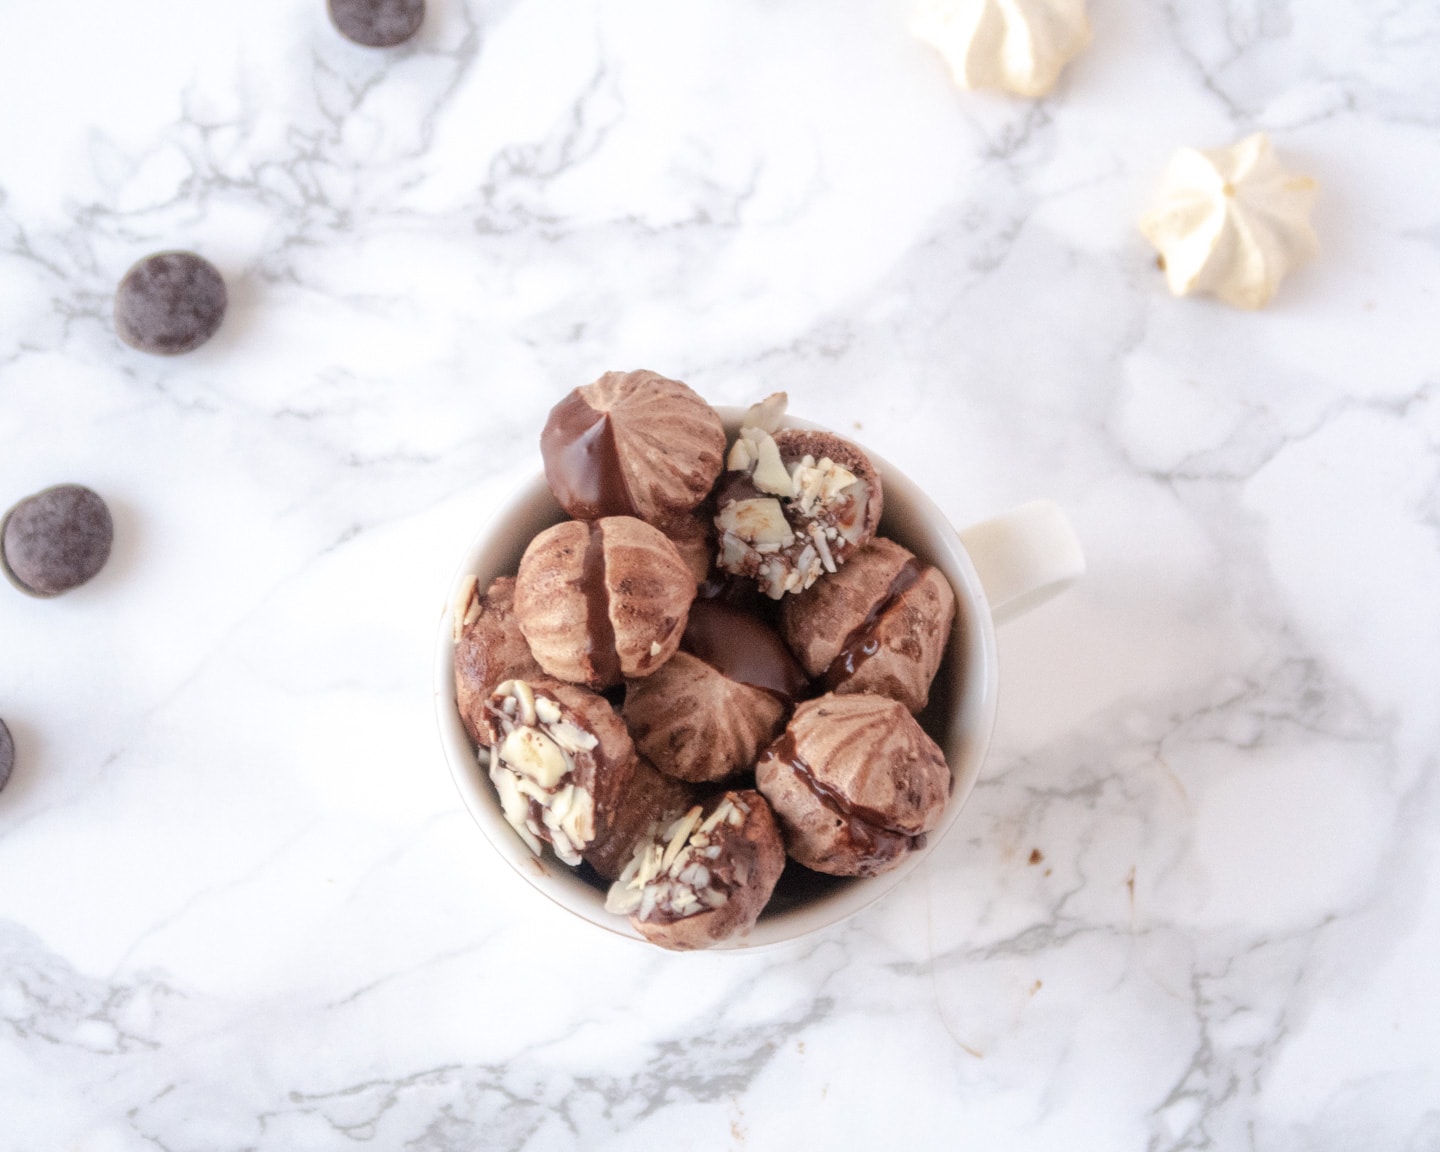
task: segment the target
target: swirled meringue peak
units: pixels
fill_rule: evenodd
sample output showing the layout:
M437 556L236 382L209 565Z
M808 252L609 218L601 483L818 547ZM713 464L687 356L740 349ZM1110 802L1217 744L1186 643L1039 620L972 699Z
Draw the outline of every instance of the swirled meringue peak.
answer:
M1088 44L1091 35L1083 0L922 0L911 23L914 34L934 46L946 60L957 84L964 88L996 88L1036 99L1052 90L1064 66Z
M1210 150L1180 149L1167 168L1157 206L1140 221L1140 230L1157 247L1169 286L1174 294L1210 293L1234 307L1260 309L1271 300L1285 274L1317 253L1317 241L1309 219L1317 189L1314 179L1283 170L1265 133L1255 133L1230 147Z

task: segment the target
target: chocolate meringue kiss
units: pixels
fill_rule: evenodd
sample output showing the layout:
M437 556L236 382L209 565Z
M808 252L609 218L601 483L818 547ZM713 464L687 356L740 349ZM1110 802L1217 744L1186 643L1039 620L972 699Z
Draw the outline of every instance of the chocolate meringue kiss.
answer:
M656 525L694 509L706 498L721 470L725 452L725 431L717 413L687 385L650 371L608 372L591 384L577 388L552 409L540 439L546 477L559 505L574 519L593 520L609 516L632 516Z
M820 577L837 571L855 551L874 535L882 513L883 495L879 474L861 450L834 434L797 429L769 430L744 426L727 459L727 470L717 487L715 524L719 535L718 566L728 572L754 578L765 595L777 600L812 586Z
M914 714L924 710L930 687L943 658L955 614L955 596L947 580L937 568L921 564L912 553L889 539L877 537L854 553L846 567L797 596L787 597L781 608L781 635L809 674L826 690L840 694L869 692L899 700Z
M895 868L912 851L923 846L925 834L938 825L949 794L952 776L940 749L900 702L867 694L839 696L831 694L798 706L785 732L761 756L756 767L757 787L771 804L780 822L789 855L805 867L831 875L874 876Z
M576 686L549 679L512 679L499 685L488 702L484 736L488 745L489 776L496 789L505 819L537 856L548 843L561 861L576 866L603 830L616 822L622 801L636 769L637 759L629 733L603 697Z
M722 602L701 600L693 604L679 651L653 675L629 683L622 714L640 750L666 774L689 782L721 781L753 765L758 754L780 732L790 706L810 689L803 671L775 631L753 615Z
M518 678L533 679L543 675L520 630L513 605L516 580L512 577L499 577L481 596L474 576L464 582L452 614L454 626L454 669L457 705L462 722L472 740L483 744L489 697L502 681Z
M606 910L630 917L631 924L649 941L674 951L707 948L751 929L767 903L784 868L785 851L775 820L764 798L754 790L726 791L697 805L637 842L630 860L607 895Z
M648 676L666 662L678 648L696 591L695 579L672 543L658 530L636 518L616 516L589 523L571 520L553 526L532 539L519 564L514 605L522 632L536 661L550 675L594 688L617 686L623 678Z

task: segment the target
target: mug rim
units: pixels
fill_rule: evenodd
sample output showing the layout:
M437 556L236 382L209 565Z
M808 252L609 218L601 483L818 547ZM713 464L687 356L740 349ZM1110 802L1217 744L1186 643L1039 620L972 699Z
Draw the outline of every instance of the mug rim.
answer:
M975 785L993 732L998 702L998 675L995 628L984 588L956 529L928 496L896 466L847 436L880 473L885 500L878 535L888 536L943 572L956 595L956 610L944 664L934 681L948 696L942 709L934 696L920 719L944 753L952 775L951 792L941 819L924 844L894 869L874 877L854 878L816 900L761 917L750 931L705 950L748 952L791 943L849 919L889 893L920 865L950 832ZM614 935L651 946L623 917L603 911L604 894L548 853L537 858L504 819L497 797L459 718L454 681L453 609L456 595L467 576L476 575L483 590L499 575L513 575L526 545L542 528L567 518L551 494L542 470L522 483L491 511L469 544L451 580L438 631L433 690L442 751L459 796L491 846L520 878L558 907ZM747 409L733 406L713 406L732 437ZM827 427L786 414L779 426L829 432Z

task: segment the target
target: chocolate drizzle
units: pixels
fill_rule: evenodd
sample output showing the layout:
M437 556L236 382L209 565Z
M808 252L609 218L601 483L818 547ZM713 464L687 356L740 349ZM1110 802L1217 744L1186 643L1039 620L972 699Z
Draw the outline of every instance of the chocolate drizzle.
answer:
M586 596L587 653L594 681L603 687L618 683L622 677L613 624L609 615L609 593L607 584L603 532L599 523L590 523L580 587Z
M558 502L573 518L593 520L612 515L638 516L622 469L611 414L594 409L576 389L551 410L541 437L541 449L547 481Z
M731 680L768 692L787 705L808 693L809 683L801 667L775 632L749 613L719 600L697 600L691 607L688 623L681 641L681 649L697 657Z
M902 566L892 580L887 592L870 610L862 622L849 633L837 654L819 679L824 691L833 692L851 678L863 664L879 650L879 639L877 634L881 620L907 590L914 586L920 579L921 569L918 561L912 556Z
M754 484L751 471L745 470L731 470L723 473L714 493L714 502L717 507L722 507L728 503L751 499L760 499L764 498L779 499L773 494L760 491Z
M924 847L925 833L912 834L886 826L885 814L850 801L845 795L819 779L811 767L799 754L793 734L788 729L763 753L761 758L776 760L790 768L796 777L804 783L825 808L844 820L846 833L851 842L865 857L870 865L887 863L909 851Z

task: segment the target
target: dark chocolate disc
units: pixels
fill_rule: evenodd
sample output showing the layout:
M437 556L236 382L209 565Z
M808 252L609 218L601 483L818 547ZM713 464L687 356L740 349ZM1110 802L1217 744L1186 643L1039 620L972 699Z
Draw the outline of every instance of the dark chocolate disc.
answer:
M208 341L218 330L225 315L228 299L225 283L217 269L202 257L190 252L176 251L153 254L137 262L126 274L117 290L114 312L117 333L129 345L148 354L173 355L191 351Z
M697 600L692 606L680 647L702 660L731 680L768 692L788 704L809 693L809 682L803 670L775 631L752 614L721 601Z
M0 790L4 789L11 775L14 766L15 756L14 742L8 729L3 720L0 718Z
M80 485L66 484L50 488L18 502L0 522L0 566L15 585L23 591L39 597L55 596L86 583L100 571L110 554L113 535L113 523L107 505L96 493Z
M366 47L393 47L411 38L421 26L425 13L424 0L327 0L330 18L339 32L349 40Z

